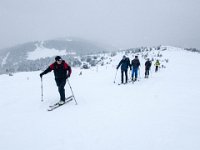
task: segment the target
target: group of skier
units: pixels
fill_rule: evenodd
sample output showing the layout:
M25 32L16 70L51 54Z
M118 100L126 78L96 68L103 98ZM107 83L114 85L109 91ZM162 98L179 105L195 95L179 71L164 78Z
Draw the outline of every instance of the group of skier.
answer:
M59 103L60 105L64 104L66 99L65 96L65 91L64 86L65 88L66 81L70 76L72 71L70 65L65 62L60 56L56 56L55 58L55 62L50 65L46 70L41 73L40 74L41 79L43 76L44 75L52 71L53 69L57 88L58 86L58 91L60 95L60 99ZM129 66L132 71L131 77L132 81L136 81L138 78L138 73L140 65L141 65L137 55L130 63L130 59L124 55L122 59L119 63L117 67L118 70L121 65L121 83L127 83L128 81L128 70ZM152 64L150 60L148 58L147 61L145 63L145 78L148 78L149 76L149 71L151 67ZM155 70L157 73L160 64L158 60L157 60L155 64ZM125 76L125 82L124 79L124 74Z
M137 55L136 55L134 59L130 62L130 59L124 55L122 59L117 66L116 70L117 68L118 70L121 65L121 83L124 84L122 83L127 83L128 81L128 70L129 66L131 71L132 71L131 76L131 80L133 81L137 81L138 77L138 74L140 65L141 65ZM152 63L149 58L148 58L145 63L145 78L148 78L149 77L149 73ZM156 60L155 67L155 72L157 72L160 65L160 64L159 60ZM125 81L124 78L124 74L125 76Z

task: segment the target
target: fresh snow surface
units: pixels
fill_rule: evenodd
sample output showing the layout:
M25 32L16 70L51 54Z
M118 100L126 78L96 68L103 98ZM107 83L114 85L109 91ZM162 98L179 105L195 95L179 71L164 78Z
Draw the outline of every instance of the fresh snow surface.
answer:
M200 54L170 48L172 49L162 52L163 57L170 59L165 69L160 69L158 73L154 73L154 67L152 68L150 78L144 80L144 60L140 57L142 65L140 71L140 80L134 84L130 83L126 85L117 85L120 81L120 69L117 73L116 84L113 83L116 71L116 66L121 59L122 53L113 58L112 64L105 66L101 66L88 70L82 70L74 68L70 79L70 83L78 103L76 106L73 101L51 112L47 111L48 106L58 101L59 97L54 79L53 72L43 76L44 102L41 102L41 81L39 75L40 72L31 72L17 73L13 76L3 75L0 76L0 140L0 149L3 150L200 150L200 90L199 86L200 80L200 71L198 66L200 63ZM66 95L72 95L68 85L66 84ZM82 75L78 74L82 71Z

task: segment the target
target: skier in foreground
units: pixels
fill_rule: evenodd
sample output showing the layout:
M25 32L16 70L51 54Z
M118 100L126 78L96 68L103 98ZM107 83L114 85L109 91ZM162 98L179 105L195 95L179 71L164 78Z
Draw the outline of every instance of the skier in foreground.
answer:
M125 83L129 82L128 81L128 76L127 71L128 73L128 68L129 66L131 70L130 62L129 58L124 55L122 59L119 63L116 69L118 69L121 65L121 82L122 84ZM124 83L124 81L124 73L126 78L125 81Z
M54 70L54 74L56 83L58 87L58 90L60 95L60 99L59 104L61 105L65 103L65 91L64 87L66 83L66 79L70 77L72 71L70 66L63 60L62 59L60 56L56 56L55 58L55 62L50 65L44 72L40 73L40 77L42 78L42 76L52 71L53 70Z

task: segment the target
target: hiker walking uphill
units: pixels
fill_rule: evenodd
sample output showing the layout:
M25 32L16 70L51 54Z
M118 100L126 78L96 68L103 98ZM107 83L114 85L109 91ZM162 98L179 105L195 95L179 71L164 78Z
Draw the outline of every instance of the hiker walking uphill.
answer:
M119 63L116 69L118 69L121 65L121 81L122 85L123 83L127 83L128 81L128 76L127 71L128 73L128 68L129 66L131 70L130 62L129 58L124 55L122 59ZM125 79L126 77L125 82L124 81L124 74L125 74Z
M138 71L140 64L140 60L139 62L138 56L134 56L136 57L131 61L132 75L132 81L136 81L138 76Z
M149 71L151 66L151 62L149 58L148 58L146 62L145 63L145 78L148 78L149 76Z
M157 72L160 65L159 59L158 61L157 59L154 65L155 65L155 72Z
M41 79L42 77L42 76L52 71L53 70L54 72L55 80L58 87L59 95L60 93L60 100L59 104L64 104L65 102L65 90L64 88L66 83L66 79L70 77L72 70L71 72L71 67L63 60L62 59L60 56L56 56L55 58L55 62L50 65L45 71L40 74Z

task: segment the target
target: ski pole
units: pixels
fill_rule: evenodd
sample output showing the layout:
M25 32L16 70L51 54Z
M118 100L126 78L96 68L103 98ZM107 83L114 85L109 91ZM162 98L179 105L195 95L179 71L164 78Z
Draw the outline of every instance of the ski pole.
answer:
M140 72L140 68L138 68L139 76L140 80L141 79Z
M150 67L149 72L150 75L148 75L152 77L152 72Z
M67 81L72 93L72 95L74 98L76 105L78 104L76 100L71 86L69 82L69 79L67 79Z
M131 68L129 72L130 76L130 81L132 81L132 70Z
M117 68L115 75L114 82L115 83L116 78L118 70Z
M43 81L41 76L41 100L43 103Z

